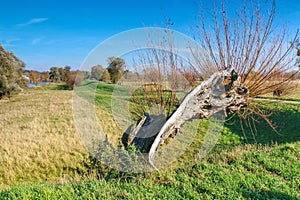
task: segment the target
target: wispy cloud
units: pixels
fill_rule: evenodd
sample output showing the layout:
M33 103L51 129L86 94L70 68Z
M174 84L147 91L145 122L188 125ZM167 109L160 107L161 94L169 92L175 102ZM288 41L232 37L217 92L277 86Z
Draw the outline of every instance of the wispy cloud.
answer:
M9 47L10 47L17 46L13 43L22 39L16 38L11 38L13 39L8 39L3 41L3 45Z
M45 38L41 37L40 38L36 38L32 40L32 44L35 45L39 43L39 42Z
M20 27L18 28L23 27L30 25L44 22L48 20L48 18L32 18L34 19L30 19L30 20L26 22L21 24L17 24L17 27Z

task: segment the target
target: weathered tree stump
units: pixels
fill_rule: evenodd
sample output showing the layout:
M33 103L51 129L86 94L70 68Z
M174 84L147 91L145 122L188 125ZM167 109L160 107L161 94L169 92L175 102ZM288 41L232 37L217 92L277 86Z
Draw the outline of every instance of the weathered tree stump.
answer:
M123 135L122 141L125 146L132 144L136 146L142 153L149 153L148 156L149 161L152 165L155 158L156 152L160 145L169 137L174 137L181 132L180 131L186 121L197 119L209 118L214 114L223 110L225 113L237 111L246 105L246 99L248 92L247 88L240 85L238 75L233 68L229 67L223 71L215 73L207 80L200 84L188 94L187 94L178 108L167 120L165 115L154 116L154 115L147 115L135 125L131 125Z

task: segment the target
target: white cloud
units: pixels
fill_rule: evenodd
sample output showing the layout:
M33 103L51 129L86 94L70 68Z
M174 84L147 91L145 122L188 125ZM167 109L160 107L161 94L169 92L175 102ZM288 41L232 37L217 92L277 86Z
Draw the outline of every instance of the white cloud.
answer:
M16 25L18 26L16 27L23 27L34 24L41 23L48 20L48 18L35 18L31 19L28 21L24 23Z

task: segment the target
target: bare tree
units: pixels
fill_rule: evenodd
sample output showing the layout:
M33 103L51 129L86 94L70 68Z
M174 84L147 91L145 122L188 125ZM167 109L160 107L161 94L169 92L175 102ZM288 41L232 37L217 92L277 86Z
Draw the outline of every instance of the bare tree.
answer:
M204 60L203 55L199 56L199 49L190 48L198 65L198 69L204 74L209 74L215 71L219 71L229 66L233 66L241 77L241 83L249 89L249 97L254 97L272 92L282 88L292 88L292 78L297 74L297 70L292 73L295 68L294 61L296 56L295 45L297 44L298 30L291 39L285 26L275 26L274 22L276 15L276 0L266 1L264 6L252 1L244 1L243 5L238 8L233 18L231 10L226 8L226 2L222 0L213 2L213 9L209 11L202 9L199 14L199 25L196 26L199 40L202 48L207 50L207 54ZM248 98L248 107L242 110L244 112L238 112L241 118L246 120L253 119L253 114L261 115L274 129L273 124L268 120L268 116L258 107L253 104L252 98Z
M214 69L210 71L221 70L230 65L234 67L241 76L241 82L250 90L250 96L254 97L260 95L271 92L283 84L287 84L295 74L283 78L279 81L273 82L279 75L291 71L294 67L294 60L295 56L294 52L298 31L292 39L288 38L288 33L286 27L274 27L274 21L276 14L276 1L267 1L265 6L261 6L251 1L244 1L243 5L237 12L235 18L229 18L230 10L226 8L224 0L214 4L210 15L203 11L200 14L200 23L197 27L199 34L199 39L203 48L208 51L209 61L209 68ZM206 72L208 67L207 64L208 60L199 60L196 50L191 49L199 63L200 71Z

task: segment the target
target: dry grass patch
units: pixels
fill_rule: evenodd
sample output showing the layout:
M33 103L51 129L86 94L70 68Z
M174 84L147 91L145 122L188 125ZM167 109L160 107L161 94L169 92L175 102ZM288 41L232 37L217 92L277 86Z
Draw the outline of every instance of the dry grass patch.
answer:
M65 90L32 90L31 92L11 98L10 101L4 101L0 102L0 136L2 139L0 142L0 189L7 188L8 186L25 183L50 181L48 182L61 181L65 175L73 175L77 168L81 170L83 161L87 158L87 153L76 133L72 113L72 92Z
M292 83L294 87L291 90L287 91L287 94L283 94L282 96L278 97L274 97L272 92L264 95L260 97L274 98L283 99L291 100L300 101L300 82L299 80L297 81L293 81ZM284 92L286 92L285 90Z

